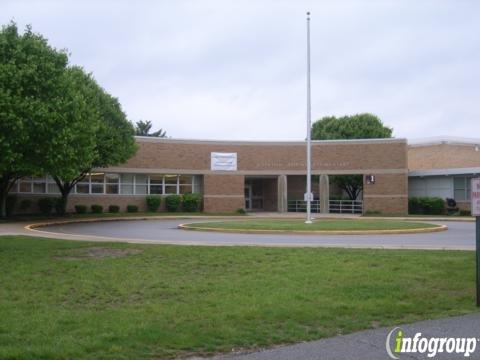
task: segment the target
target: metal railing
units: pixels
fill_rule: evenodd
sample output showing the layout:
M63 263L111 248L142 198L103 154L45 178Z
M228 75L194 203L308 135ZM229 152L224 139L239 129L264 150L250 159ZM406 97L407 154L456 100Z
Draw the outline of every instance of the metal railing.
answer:
M344 213L353 214L362 214L363 212L363 201L359 200L330 200L329 203L329 212L331 213L335 213L346 214Z
M303 200L289 200L288 203L288 212L306 212L307 204L307 202ZM311 202L311 212L319 213L320 211L320 201L318 200L314 200L312 201Z
M363 214L363 201L359 200L329 200L329 213L350 214ZM306 201L302 200L288 200L288 212L306 212ZM311 203L311 211L314 213L320 213L320 200L313 200Z

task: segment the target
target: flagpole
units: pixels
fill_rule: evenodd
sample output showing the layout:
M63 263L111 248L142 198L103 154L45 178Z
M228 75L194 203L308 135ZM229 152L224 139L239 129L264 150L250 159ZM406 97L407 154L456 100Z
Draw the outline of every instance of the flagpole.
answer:
M306 18L307 26L307 152L307 184L306 189L307 211L307 215L305 223L310 224L312 223L311 212L311 159L311 96L310 73L310 12L307 12L307 20Z

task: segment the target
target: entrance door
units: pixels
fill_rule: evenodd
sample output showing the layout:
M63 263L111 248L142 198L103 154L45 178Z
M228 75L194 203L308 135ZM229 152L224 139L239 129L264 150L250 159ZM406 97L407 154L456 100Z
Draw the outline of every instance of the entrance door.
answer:
M245 196L245 209L248 211L252 209L252 188L251 184L245 184L244 190Z

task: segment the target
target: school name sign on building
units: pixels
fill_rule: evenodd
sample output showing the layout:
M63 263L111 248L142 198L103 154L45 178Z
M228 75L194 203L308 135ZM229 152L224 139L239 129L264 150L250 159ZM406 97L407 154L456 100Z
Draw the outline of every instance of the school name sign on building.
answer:
M211 152L211 171L237 171L237 153L229 153L215 152Z
M471 212L472 216L480 216L480 178L473 178L471 184Z

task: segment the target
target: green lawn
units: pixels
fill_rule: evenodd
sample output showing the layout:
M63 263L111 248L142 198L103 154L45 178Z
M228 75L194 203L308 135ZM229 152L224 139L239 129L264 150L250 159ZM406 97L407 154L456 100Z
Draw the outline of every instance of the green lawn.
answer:
M431 224L411 221L389 220L378 220L362 219L358 220L346 219L317 219L311 224L305 224L304 219L249 219L247 220L237 220L219 221L188 224L189 227L202 228L230 229L239 230L273 230L296 231L341 231L345 230L349 231L362 230L400 230L426 228L433 228L438 226Z
M141 245L114 243L95 243L6 236L0 238L0 359L146 359L193 355L206 355L235 348L250 348L310 340L376 327L474 312L475 252L446 251L370 250L306 248L208 247ZM121 257L100 257L105 254L125 255ZM117 254L123 251L131 254Z

